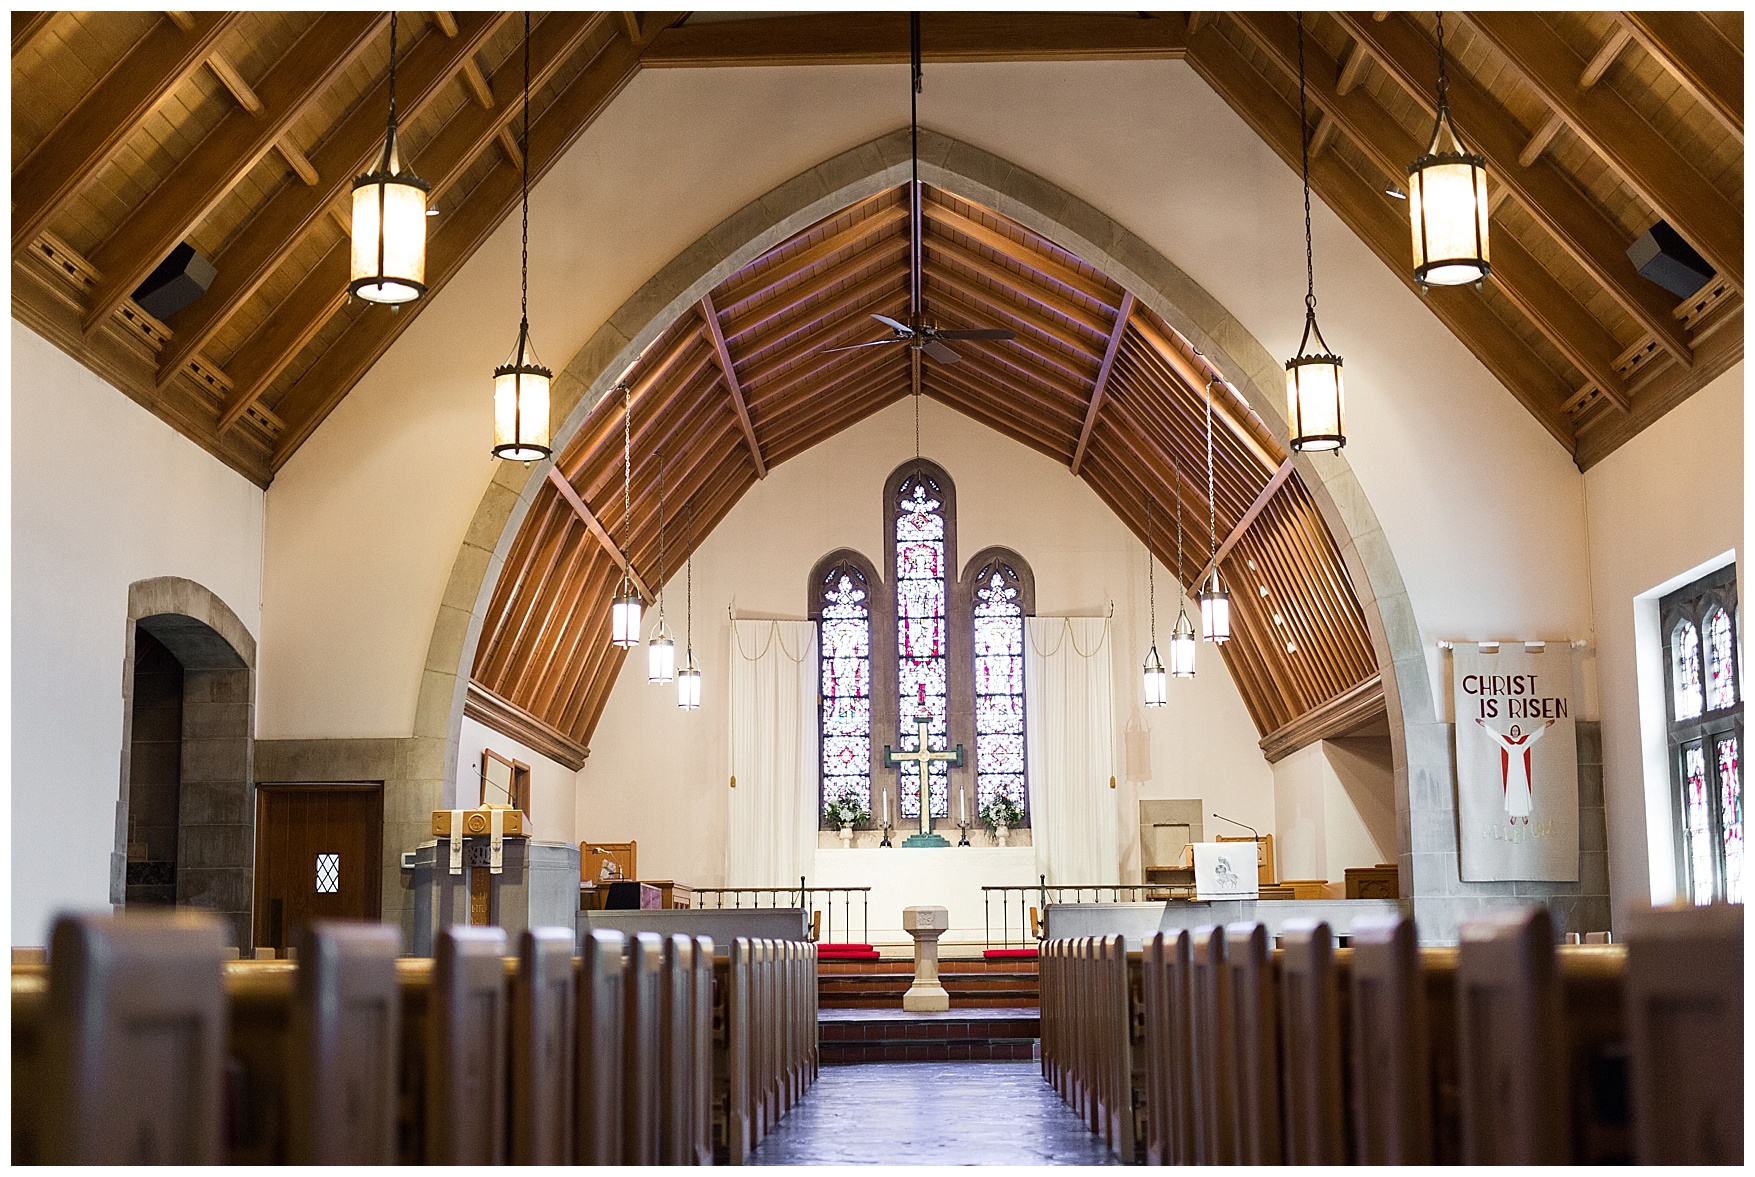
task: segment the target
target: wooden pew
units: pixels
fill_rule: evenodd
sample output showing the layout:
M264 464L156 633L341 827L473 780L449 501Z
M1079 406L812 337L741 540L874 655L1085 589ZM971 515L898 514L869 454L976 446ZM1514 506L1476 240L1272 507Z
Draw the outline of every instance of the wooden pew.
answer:
M1232 1123L1236 1115L1231 1074L1236 1065L1229 979L1224 963L1227 945L1224 927L1207 925L1192 932L1190 985L1191 1035L1193 1074L1202 1078L1193 1085L1195 1164L1238 1164L1233 1145Z
M660 1001L658 1061L659 1099L659 1160L666 1165L688 1164L693 1154L693 1105L696 1089L691 1072L694 1057L690 1037L694 1021L692 1011L695 943L685 935L664 936Z
M381 924L324 922L308 925L301 934L290 1024L287 1161L298 1164L387 1165L396 1161L398 1050L401 1014L396 967L399 939L397 928ZM234 986L231 998L235 1012L240 1001Z
M1231 1149L1239 1164L1279 1165L1282 1158L1278 1002L1266 927L1260 923L1236 922L1226 926L1224 968L1228 978L1234 1026L1231 1037L1233 1054L1230 1101L1233 1111Z
M1280 1023L1283 1048L1285 1129L1284 1159L1289 1164L1336 1165L1347 1161L1341 1030L1342 1017L1341 992L1330 926L1324 921L1287 920L1280 933Z
M1354 1156L1357 1163L1375 1165L1425 1165L1433 1163L1432 1093L1427 992L1412 918L1397 916L1354 920L1351 939L1351 1032L1350 1037Z
M506 1143L507 1003L505 969L506 937L502 928L458 926L440 930L435 937L435 955L426 1013L425 1106L426 1164L503 1164Z
M712 937L694 937L693 965L690 976L690 1054L692 1114L688 1159L681 1163L693 1165L712 1165L714 1157L714 1089L715 1073L714 1050L714 1020L715 953Z
M518 969L512 985L511 1020L511 1163L523 1165L569 1164L574 1156L575 1079L578 1033L573 935L563 928L526 929L520 936Z
M629 957L624 976L625 1023L622 1164L657 1165L661 1155L659 1111L659 1030L664 938L654 933L637 933L630 942Z
M622 1152L622 1112L625 1004L623 976L626 939L621 932L593 930L584 934L578 972L576 1021L578 1033L577 1060L576 1160L579 1164L602 1165L620 1164Z

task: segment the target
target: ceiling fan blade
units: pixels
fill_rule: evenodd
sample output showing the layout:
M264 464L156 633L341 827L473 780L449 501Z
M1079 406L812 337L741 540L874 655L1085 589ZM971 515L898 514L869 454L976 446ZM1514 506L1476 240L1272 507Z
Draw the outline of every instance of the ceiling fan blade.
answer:
M959 362L960 358L957 353L935 338L927 341L923 346L924 352L936 360L947 364Z
M1016 339L1016 334L1012 329L996 328L994 329L946 330L934 332L939 339L1006 340Z
M892 318L879 314L873 313L871 317L905 336L913 336L915 333L912 328Z
M885 339L869 342L827 349L823 349L819 355L893 343L904 341L896 339Z

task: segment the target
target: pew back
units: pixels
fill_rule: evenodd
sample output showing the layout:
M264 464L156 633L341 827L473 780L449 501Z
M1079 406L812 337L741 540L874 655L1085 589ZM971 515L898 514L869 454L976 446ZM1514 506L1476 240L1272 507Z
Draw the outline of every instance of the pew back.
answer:
M401 1015L396 966L400 938L396 928L383 924L319 922L307 925L301 934L291 1014L288 1079L288 1155L283 1159L300 1164L386 1165L396 1162L398 1051Z
M513 1164L546 1165L570 1163L574 1155L575 1050L578 1037L576 985L572 935L562 928L527 929L520 935L518 971L512 985L511 1120L511 1160Z

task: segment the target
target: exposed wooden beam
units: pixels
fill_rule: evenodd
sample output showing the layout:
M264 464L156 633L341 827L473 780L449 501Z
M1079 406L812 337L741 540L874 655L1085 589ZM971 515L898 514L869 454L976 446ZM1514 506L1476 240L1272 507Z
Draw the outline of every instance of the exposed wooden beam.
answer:
M288 392L277 408L287 427L277 440L274 461L277 469L430 302L430 298L402 308L401 314L385 314L383 308L358 316ZM532 123L529 168L533 185L568 150L639 70L638 51L622 37L609 42ZM518 170L502 164L482 176L467 198L448 214L428 245L427 277L430 288L441 289L517 203L520 191Z
M466 689L464 715L511 739L515 740L575 771L583 768L589 749L552 725L494 693L472 678Z
M1564 125L1564 120L1551 112L1518 155L1518 164L1526 168L1532 166L1539 158L1557 133Z
M208 67L244 110L253 115L260 114L263 108L262 100L243 78L223 52L216 51L207 60Z
M1641 12L1616 12L1616 17L1628 32L1741 143L1744 136L1743 126L1744 56L1741 47L1726 40L1712 23L1701 12L1674 10L1657 10Z
M477 103L484 109L492 108L495 104L495 97L485 75L474 56L467 57L462 66L461 75L467 88Z
M1578 85L1581 90L1589 90L1599 81L1618 57L1630 39L1630 34L1623 24L1615 28L1586 65L1579 78Z
M1177 58L1183 55L1185 20L1180 14L1145 15L931 11L922 16L922 55L925 62L985 62ZM909 60L908 14L899 11L817 14L695 24L657 32L643 53L643 64L652 68L901 63Z
M703 295L699 307L716 360L731 398L744 439L754 464L758 478L766 478L767 466L753 428L749 412L710 292Z
M1205 399L1208 375L1193 363L1173 341L1162 334L1148 316L1142 314L1133 325L1159 362L1167 367L1193 396ZM1259 463L1262 473L1275 471L1284 459L1269 450L1255 432L1242 421L1224 397L1214 397L1214 414Z
M332 246L282 304L278 312L258 329L227 363L234 385L221 414L221 428L229 428L297 355L317 330L346 302L350 245L345 239ZM523 107L521 102L503 104L488 112L470 104L461 107L410 163L414 170L430 183L429 206L435 205L481 154L497 142L498 128L509 124ZM557 12L545 18L532 32L532 92L544 87L586 42L590 34L605 18L604 14ZM438 240L449 232L459 210L454 210L429 238L427 278L430 291L437 291L435 259ZM431 300L423 299L388 317L405 324ZM501 68L522 81L522 61L504 63Z
M1471 291L1451 289L1433 291L1423 302L1570 453L1574 443L1573 428L1560 409L1573 390ZM1191 40L1189 62L1292 168L1298 164L1300 135L1296 111L1261 81L1253 67L1221 34L1204 32ZM1323 200L1413 290L1405 214L1389 206L1378 191L1331 152L1311 160L1311 183ZM1370 22L1360 22L1369 30L1384 27Z
M38 37L47 30L57 13L53 11L13 11L11 15L12 27L12 56L16 58L33 44Z
M186 32L192 30L195 26L193 13L186 11L166 11L165 15Z
M1350 47L1340 70L1336 85L1336 93L1344 97L1357 87L1370 61L1370 55L1363 43L1355 40Z
M1674 318L1675 298L1637 274L1627 261L1625 232L1552 163L1539 162L1525 169L1515 163L1524 144L1516 123L1488 92L1459 70L1449 78L1449 104L1471 147L1486 157L1490 174L1511 190L1511 195L1666 351L1686 365L1692 360L1687 330ZM1430 116L1434 111L1435 45L1404 15L1380 22L1361 19L1359 15L1338 10L1334 15L1347 31L1369 46L1376 60Z
M1581 92L1575 84L1587 65L1538 13L1502 11L1464 14L1464 18L1504 57L1516 74L1536 90L1567 123L1631 187L1732 284L1742 289L1743 219L1741 209L1713 186L1680 148L1646 122L1633 107L1611 89L1600 87Z
M1624 347L1510 235L1501 233L1494 242L1494 282L1568 360L1579 368L1613 402L1625 412L1630 403L1625 381L1616 364ZM1341 125L1341 129L1393 179L1400 168L1423 149L1366 91L1330 99L1321 83L1338 67L1320 46L1310 46L1305 55L1310 76L1318 82L1311 90L1315 98ZM1276 13L1239 13L1236 19L1264 53L1292 78L1297 74L1296 34L1291 18Z
M498 141L508 160L514 167L522 167L523 154L517 139L509 125L502 125L498 131Z
M1368 724L1386 717L1387 711L1380 674L1374 674L1344 692L1309 710L1261 738L1258 745L1268 763L1275 763L1304 747L1322 740L1341 737Z
M236 111L222 119L93 252L90 259L102 276L89 293L83 328L88 334L105 321L178 244L185 239L327 89L387 19L382 13L345 12L322 14L269 71L257 87L263 106L259 116Z
M1337 122L1324 110L1320 115L1317 126L1311 137L1310 151L1313 156L1321 154L1333 139L1337 131Z
M459 24L455 16L450 11L438 11L432 13L433 22L446 38L455 38L459 32Z
M1216 550L1215 554L1197 572L1192 583L1197 586L1204 583L1214 568L1222 563L1284 484L1293 472L1293 461L1289 456L1280 465Z
M1124 292L1120 309L1094 385L1088 409L1078 438L1070 465L1070 473L1078 475L1101 407L1115 359L1126 332L1133 307L1134 297L1131 292Z
M617 14L622 23L625 34L632 43L639 44L642 39L641 24L639 14L635 12L623 11Z
M572 508L599 544L620 569L624 570L647 602L654 600L655 595L629 562L608 532L568 481L551 465L547 472L548 480Z
M196 12L194 27L186 32L167 17L152 28L55 129L12 171L12 250L15 258L32 244L96 174L117 155L163 101L204 64L217 41L245 14L238 12Z
M313 169L328 181L309 187L286 187L274 195L233 235L213 261L217 274L206 294L168 320L174 334L160 357L158 377L161 386L176 376L224 324L296 250L306 235L325 214L335 215L344 235L352 231L346 206L354 177L368 168L383 146L388 80L380 80L326 136L312 154ZM507 18L505 13L462 13L458 38L423 36L406 53L398 68L398 100L401 116L410 122L423 113L470 57Z
M306 185L315 187L320 183L320 175L310 161L292 140L289 134L277 140L275 146L276 150Z

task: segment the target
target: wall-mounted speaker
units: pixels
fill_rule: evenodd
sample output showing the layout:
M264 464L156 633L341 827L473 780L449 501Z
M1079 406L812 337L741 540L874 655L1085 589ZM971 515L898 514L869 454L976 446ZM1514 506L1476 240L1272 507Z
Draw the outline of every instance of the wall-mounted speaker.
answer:
M1660 220L1628 249L1627 253L1641 275L1663 287L1680 299L1692 296L1711 279L1715 271L1667 222Z
M193 246L185 242L177 246L172 252L132 294L134 301L150 314L161 320L166 320L204 294L218 273L210 261L195 251Z

